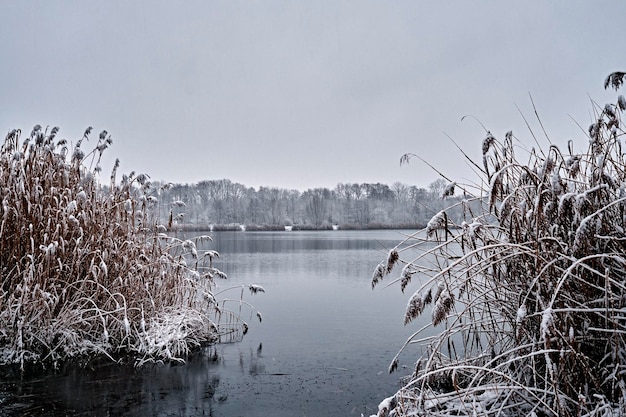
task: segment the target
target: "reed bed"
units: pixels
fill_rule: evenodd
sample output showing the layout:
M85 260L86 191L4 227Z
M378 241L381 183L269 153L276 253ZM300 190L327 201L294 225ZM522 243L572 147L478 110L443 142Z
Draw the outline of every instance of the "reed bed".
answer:
M443 210L435 215L424 230L407 238L378 265L372 277L373 287L402 267L390 284L399 285L402 291L414 286L403 321L408 324L429 313L428 324L414 333L391 362L390 372L398 368L403 350L420 345L422 354L402 389L380 403L378 416L626 416L626 162L621 143L624 133L622 117L626 108L626 100L620 94L616 104L594 105L595 122L587 130L589 142L580 153L570 141L566 150L555 146L522 150L511 131L501 140L488 132L482 143L482 161L471 162L481 177L481 186L451 184L443 198L461 191L464 220L455 225ZM621 87L624 73L613 73L604 86Z
M216 280L227 277L212 264L219 254L214 251L200 251L200 243L209 240L208 235L186 240L167 233L171 225L158 224L158 190L153 187L147 175L131 173L116 180L119 161L115 164L108 185L101 185L99 159L112 142L110 135L104 130L90 152L83 151L83 144L90 139L91 127L73 147L65 140L57 140L58 128L44 130L38 124L22 142L20 130L10 131L0 149L0 363L56 365L67 360L106 356L114 360L133 359L137 366L149 361L182 360L186 354L202 345L219 341L219 337L241 335L247 327L239 314L231 314L215 296Z

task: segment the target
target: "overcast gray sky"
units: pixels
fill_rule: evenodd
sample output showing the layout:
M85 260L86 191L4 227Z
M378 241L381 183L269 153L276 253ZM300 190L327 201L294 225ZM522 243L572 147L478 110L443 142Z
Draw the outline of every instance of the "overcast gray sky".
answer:
M400 168L399 158L405 152L415 152L461 183L475 178L444 133L448 134L477 158L484 132L477 122L460 117L472 113L499 138L509 129L523 142L532 147L533 141L515 105L519 107L539 134L529 96L530 92L552 141L559 143L572 138L582 150L587 140L572 118L586 128L591 120L592 98L602 104L616 99L616 93L603 91L603 80L611 71L626 70L626 1L272 1L0 1L0 128L4 134L16 127L28 133L35 124L60 126L60 136L75 142L87 126L94 126L94 143L100 130L109 130L115 142L102 166L107 176L115 156L120 158L122 171L146 172L155 180L192 183L205 179L228 178L252 187L273 186L303 190L314 187L333 187L339 182L400 182L426 186L438 176L418 160Z

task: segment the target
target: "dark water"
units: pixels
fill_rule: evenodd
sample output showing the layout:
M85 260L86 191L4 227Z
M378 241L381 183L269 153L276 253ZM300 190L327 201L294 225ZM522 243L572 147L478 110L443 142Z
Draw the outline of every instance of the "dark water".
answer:
M0 387L0 415L209 416L355 416L375 414L378 403L398 389L398 378L410 371L402 370L390 376L387 372L388 365L403 342L420 324L416 323L405 329L401 323L409 294L401 294L398 287L371 289L370 280L375 266L403 236L397 231L327 231L323 232L222 232L213 234L212 247L222 254L216 266L228 274L228 280L220 282L220 289L237 288L223 292L222 297L239 298L242 284L253 283L264 286L266 293L251 295L246 289L246 299L261 311L264 320L260 324L255 317L249 317L250 331L241 342L213 346L192 357L183 365L151 365L138 370L104 364L84 369L71 368L49 375L22 375L5 371ZM411 367L413 358L406 354L401 364Z

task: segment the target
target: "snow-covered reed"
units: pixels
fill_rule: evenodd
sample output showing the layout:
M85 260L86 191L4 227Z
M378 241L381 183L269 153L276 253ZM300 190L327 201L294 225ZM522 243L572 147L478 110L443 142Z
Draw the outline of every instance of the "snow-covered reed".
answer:
M214 297L215 279L226 276L211 263L218 254L214 251L202 252L198 244L209 236L186 241L166 233L169 225L157 224L158 195L147 175L131 173L116 181L117 161L107 186L100 185L100 157L112 141L106 130L101 133L93 150L85 154L81 145L89 139L91 127L73 147L65 140L57 140L58 128L43 129L38 124L23 141L19 130L10 131L0 149L0 363L19 363L22 367L29 362L55 364L73 358L106 355L113 359L134 358L137 364L157 360L179 360L192 349L219 339L222 331L241 335L247 327L238 313L232 314Z
M472 163L481 176L481 186L454 184L464 194L464 222L454 225L443 210L435 215L424 232L413 235L392 250L374 271L373 286L390 274L398 252L404 268L395 280L403 291L410 285L416 286L406 309L405 324L430 311L430 324L412 335L390 365L390 371L397 369L401 357L415 352L406 348L420 345L422 354L403 388L380 404L379 416L622 416L626 413L626 157L622 150L623 122L626 100L620 95L616 104L594 107L595 122L588 129L589 144L578 154L571 141L565 150L550 144L548 148L525 151L514 145L515 136L509 131L501 141L488 132L482 144L482 163ZM608 78L607 84L619 88L626 74L616 72Z

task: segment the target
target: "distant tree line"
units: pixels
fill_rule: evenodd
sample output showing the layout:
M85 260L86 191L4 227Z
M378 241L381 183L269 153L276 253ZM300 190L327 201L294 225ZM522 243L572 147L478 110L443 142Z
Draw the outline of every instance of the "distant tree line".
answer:
M345 229L359 229L393 227L423 227L436 212L459 201L459 197L443 200L442 195L447 184L444 180L438 179L425 188L407 185L399 182L389 185L378 183L339 183L334 189L324 188L309 189L303 192L297 190L265 187L257 189L226 179L200 181L195 184L157 184L159 204L159 217L163 223L171 222L188 227L201 229L209 226L231 228L240 225L262 229L282 229L285 225L297 228L324 229L336 225ZM448 215L454 215L454 209Z

